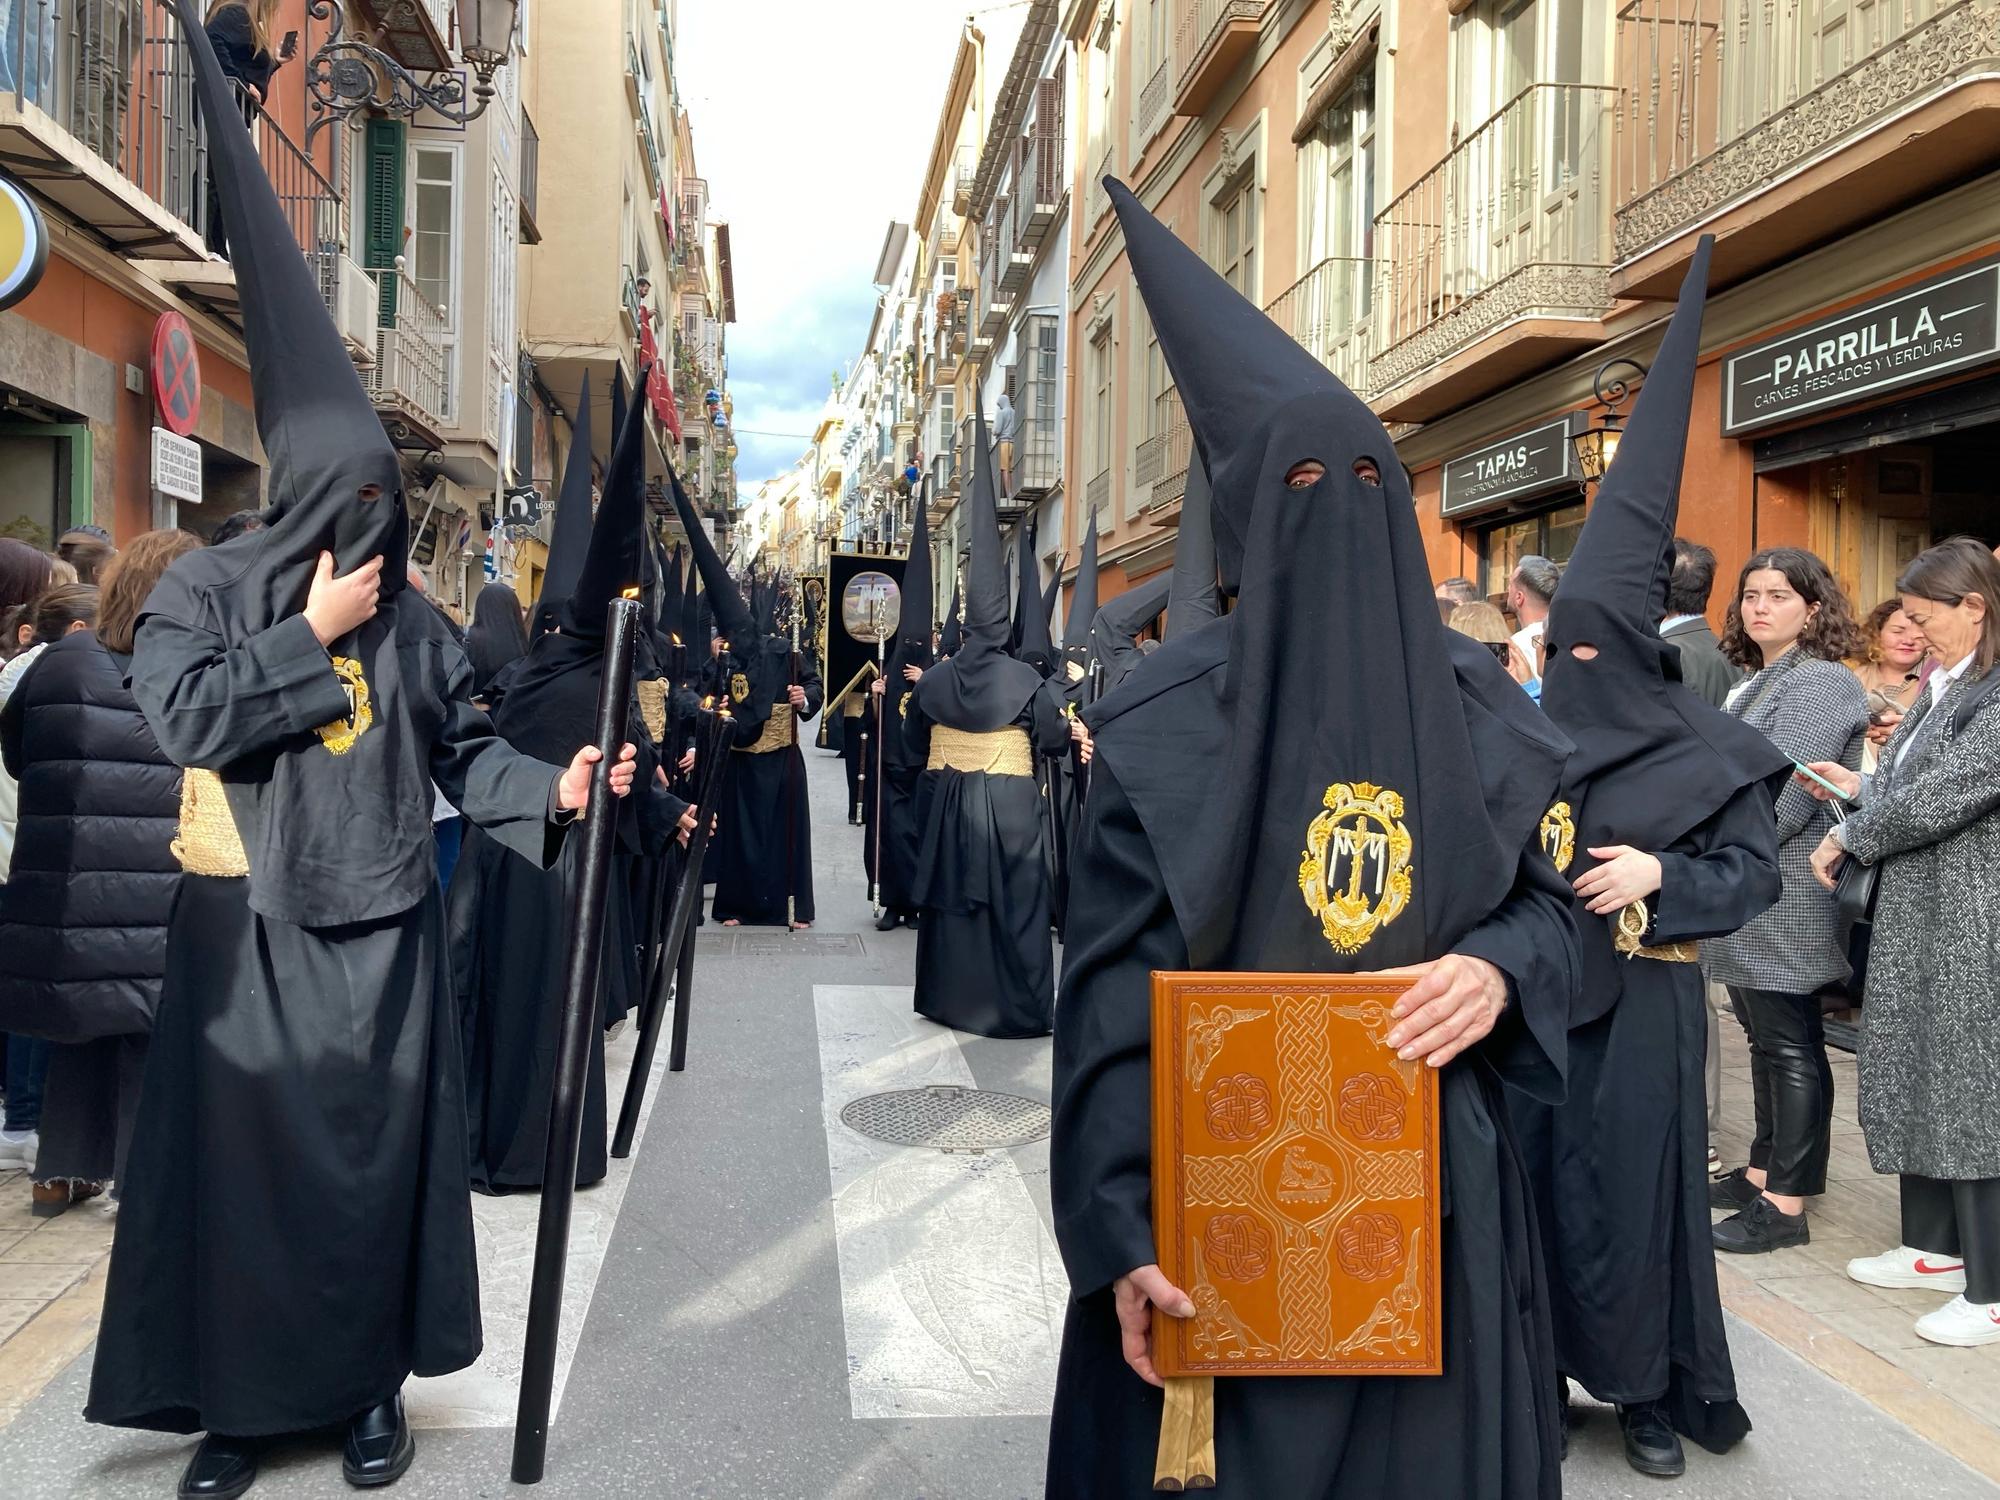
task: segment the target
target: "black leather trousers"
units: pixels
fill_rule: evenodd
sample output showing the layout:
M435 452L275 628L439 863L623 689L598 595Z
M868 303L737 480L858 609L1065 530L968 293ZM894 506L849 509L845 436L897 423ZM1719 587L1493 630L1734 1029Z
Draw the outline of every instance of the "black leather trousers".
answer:
M1767 1173L1766 1191L1783 1196L1808 1196L1824 1193L1833 1107L1833 1077L1826 1053L1818 997L1793 994L1729 985L1733 1011L1749 1037L1756 1129L1748 1164Z
M1906 1175L1899 1178L1903 1243L1911 1248L1964 1260L1967 1301L1980 1304L2000 1303L2000 1179L1946 1181Z

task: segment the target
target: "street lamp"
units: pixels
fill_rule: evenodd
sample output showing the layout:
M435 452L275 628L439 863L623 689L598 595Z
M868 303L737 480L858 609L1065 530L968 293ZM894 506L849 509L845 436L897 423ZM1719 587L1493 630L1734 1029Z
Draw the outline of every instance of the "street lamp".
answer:
M1644 366L1629 358L1616 358L1603 364L1593 376L1593 389L1598 405L1596 412L1580 411L1571 414L1569 436L1584 480L1589 483L1600 482L1615 458L1624 420L1620 409L1631 393L1631 381L1613 372L1624 370L1642 379L1647 373Z
M365 111L409 118L428 110L461 125L483 114L496 93L493 74L510 59L520 0L455 0L461 58L474 74L469 98L464 75L449 68L420 75L371 42L345 37L345 0L308 0L307 13L326 27L326 39L306 65L305 80L315 113L305 132L308 150L315 135L327 125ZM417 0L383 0L382 30L418 14Z

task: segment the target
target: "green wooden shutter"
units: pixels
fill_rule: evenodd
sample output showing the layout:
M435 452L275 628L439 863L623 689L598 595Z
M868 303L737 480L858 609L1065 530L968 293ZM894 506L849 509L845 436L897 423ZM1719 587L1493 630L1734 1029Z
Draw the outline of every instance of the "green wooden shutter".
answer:
M406 124L401 119L373 119L366 125L366 196L364 231L364 267L372 271L392 273L403 247ZM393 326L397 310L397 278L392 274L378 277L380 326Z

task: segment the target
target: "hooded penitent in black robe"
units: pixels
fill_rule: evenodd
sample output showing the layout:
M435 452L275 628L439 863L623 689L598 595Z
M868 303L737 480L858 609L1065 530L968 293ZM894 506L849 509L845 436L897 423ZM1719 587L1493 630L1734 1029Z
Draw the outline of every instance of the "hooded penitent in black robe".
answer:
M1093 711L1094 773L1079 852L1057 1036L1052 1174L1055 1226L1072 1285L1050 1435L1049 1496L1136 1500L1151 1493L1163 1400L1122 1361L1112 1282L1156 1260L1150 1213L1150 983L1151 970L1371 971L1458 953L1491 962L1507 979L1507 1004L1492 1033L1441 1072L1443 1375L1425 1378L1216 1378L1214 1432L1219 1497L1499 1500L1559 1493L1555 1376L1528 1185L1505 1124L1501 1078L1552 1096L1561 1090L1563 1025L1574 992L1576 945L1561 886L1535 835L1558 782L1565 746L1487 652L1448 637L1438 618L1411 498L1385 430L1365 406L1111 182L1132 264L1216 483L1214 519L1222 587L1239 598L1235 613L1168 644ZM1391 792L1410 845L1408 900L1336 948L1300 868L1310 829L1337 785L1371 798ZM1325 465L1323 478L1297 490L1286 479L1307 458Z
M924 758L917 797L921 826L913 892L921 913L917 950L915 1010L933 1020L966 1032L999 1037L1043 1036L1051 1029L1054 997L1045 811L1035 775L1036 762L1061 753L1068 740L1060 703L1035 667L1008 655L1006 586L990 468L976 465L966 516L972 548L964 600L963 644L956 655L926 672L911 696L903 726L911 755ZM977 416L979 451L987 452L983 412Z
M548 862L560 844L551 822L558 769L509 749L469 701L472 670L435 608L404 590L408 520L397 461L337 336L188 0L179 0L241 292L260 436L271 467L266 528L177 560L150 596L138 625L130 686L165 753L188 770L179 853L186 870L170 919L164 982L118 1220L86 1416L111 1425L256 1436L336 1425L394 1395L409 1374L440 1374L468 1365L480 1351L478 1288L468 1196L463 1088L430 823L434 781L457 808L528 858ZM324 649L300 611L323 549L342 574L380 556L382 598L375 617Z
M1664 615L1709 256L1704 239L1611 469L1604 479L1550 615L1542 708L1577 746L1544 836L1570 880L1599 864L1589 851L1627 845L1660 858L1662 886L1653 898L1626 911L1640 953L1628 957L1613 946L1621 915L1599 916L1574 903L1583 949L1583 989L1569 1025L1569 1094L1561 1104L1511 1099L1536 1184L1548 1262L1559 1367L1600 1399L1627 1407L1663 1400L1677 1430L1719 1452L1750 1430L1737 1396L1716 1285L1706 1182L1705 999L1695 943L1734 930L1771 905L1780 892L1773 804L1790 764L1760 733L1703 702L1682 684L1678 651L1656 629Z
M906 667L928 672L933 663L933 603L930 549L926 508L921 502L918 506L902 582L902 612L889 655L882 694L869 696L869 714L879 731L871 727L870 747L877 764L870 766L864 809L864 867L875 888L876 904L906 920L917 914L914 884L919 847L918 791L925 759L902 730L916 685L907 678Z
M564 990L568 914L580 867L582 841L574 841L554 868L540 869L479 829L469 831L448 901L454 988L460 1005L471 1141L471 1185L483 1193L542 1185ZM536 638L524 668L492 715L496 731L522 753L562 765L594 739L604 655L604 627L609 603L633 585L640 565L642 407L634 406L616 446L587 554L570 597L555 614L556 627ZM600 971L602 1019L606 1024L638 1005L646 883L637 874L676 847L676 823L686 804L656 784L658 756L634 699L625 735L637 750L634 794L618 807L620 836L606 898L604 956ZM576 1182L587 1186L605 1176L607 1141L603 1030L593 1026ZM584 414L570 464L589 464L588 415Z
M824 690L812 653L801 649L794 658L790 636L776 630L776 582L759 586L764 596L761 627L745 642L732 639L729 691L735 731L731 770L718 801L719 823L711 844L716 891L712 912L717 921L778 926L815 920L810 812L798 723L810 720L820 709ZM788 697L793 682L804 688L805 705L795 711Z

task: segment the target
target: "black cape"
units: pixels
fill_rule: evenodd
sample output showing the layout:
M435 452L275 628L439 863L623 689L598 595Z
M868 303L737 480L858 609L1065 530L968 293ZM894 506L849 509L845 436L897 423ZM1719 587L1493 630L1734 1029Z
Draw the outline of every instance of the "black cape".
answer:
M736 741L718 805L719 823L710 845L715 892L712 914L719 921L785 926L790 896L791 919L804 924L815 919L810 808L798 725L816 716L822 704L823 685L810 653L799 653L799 683L805 690L806 706L795 714L790 744L764 752L752 751L772 708L788 700L790 645L785 637L766 635L762 638L761 664L745 663L749 670L732 674L731 683L744 691L734 698Z

